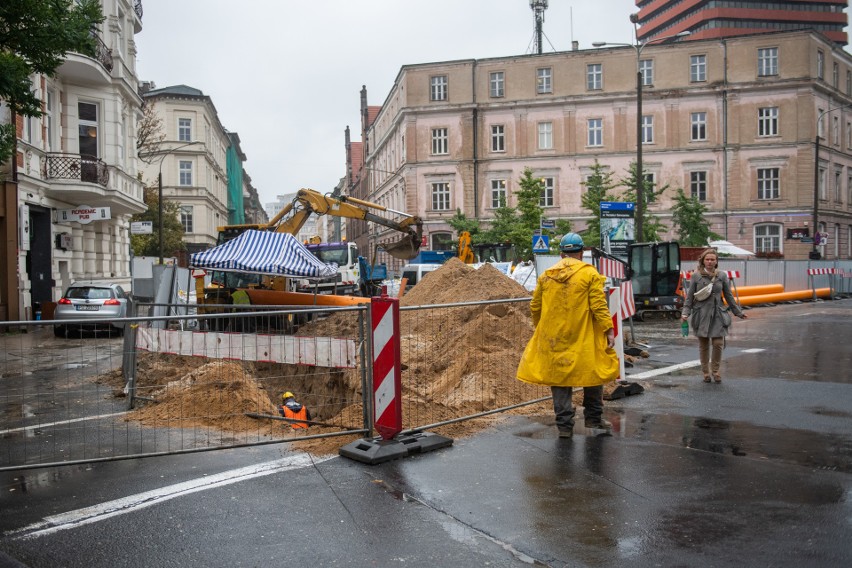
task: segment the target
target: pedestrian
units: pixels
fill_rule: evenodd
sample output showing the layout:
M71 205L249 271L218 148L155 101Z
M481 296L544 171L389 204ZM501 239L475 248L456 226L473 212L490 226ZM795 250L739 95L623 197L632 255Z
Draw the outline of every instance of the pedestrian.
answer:
M539 277L530 306L535 330L522 356L517 372L517 378L525 382L550 386L559 437L570 438L573 433L575 411L572 402L573 387L583 387L583 400L585 427L609 430L613 427L610 422L602 418L603 406L603 384L618 378L619 362L614 348L614 330L604 290L605 278L591 265L582 261L584 242L576 233L567 233L560 241L561 260Z
M308 422L312 419L310 411L302 404L296 401L293 393L289 391L282 394L282 403L278 408L280 414L285 418L292 420L290 424L293 429L301 428L309 428Z
M716 249L708 248L699 255L697 269L693 272L682 312L682 321L690 320L690 326L699 341L699 353L704 383L710 383L712 378L717 384L721 382L720 366L724 344L732 318L730 311L743 320L748 318L737 304L731 292L729 281L726 272L718 270L718 255ZM722 301L723 295L727 306Z

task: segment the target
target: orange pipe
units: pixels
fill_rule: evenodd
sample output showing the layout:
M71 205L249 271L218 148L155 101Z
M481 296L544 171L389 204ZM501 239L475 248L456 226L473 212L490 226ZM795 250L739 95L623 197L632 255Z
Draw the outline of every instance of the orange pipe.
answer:
M798 300L808 300L813 298L814 294L813 290L801 290L799 291L787 292L740 297L739 304L743 306ZM831 288L817 288L816 293L817 297L822 298L830 297L831 292Z
M784 292L784 286L781 284L768 284L766 285L762 285L740 286L736 287L736 291L740 297L767 294L771 294Z
M366 297L360 297L336 295L329 295L268 290L254 289L247 289L246 291L252 304L257 305L300 305L311 306L315 305L322 306L349 306L370 303L370 298Z

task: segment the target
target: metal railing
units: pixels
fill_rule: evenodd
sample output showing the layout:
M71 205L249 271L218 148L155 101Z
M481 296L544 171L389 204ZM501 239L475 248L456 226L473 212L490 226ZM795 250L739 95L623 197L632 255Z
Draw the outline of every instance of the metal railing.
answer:
M134 0L133 5L133 9L138 18L142 19L143 15L143 11L142 0Z
M96 32L92 31L92 36L95 41L95 59L107 70L111 72L113 68L113 62L112 51L105 43Z
M45 155L43 163L43 179L64 179L92 183L107 187L109 182L109 169L106 163L96 157L87 155L50 153Z

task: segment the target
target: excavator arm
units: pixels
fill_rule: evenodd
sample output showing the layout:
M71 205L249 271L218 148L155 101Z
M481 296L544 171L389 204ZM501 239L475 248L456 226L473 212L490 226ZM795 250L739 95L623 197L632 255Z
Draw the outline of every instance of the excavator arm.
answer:
M311 214L358 219L388 227L405 234L398 242L382 247L389 255L402 260L409 260L418 254L422 233L422 220L418 217L395 211L380 205L351 197L334 198L303 187L296 195L292 202L270 221L266 228L277 232L297 234ZM368 209L391 212L405 217L401 222L383 217L369 211ZM287 214L295 210L291 216L281 221Z

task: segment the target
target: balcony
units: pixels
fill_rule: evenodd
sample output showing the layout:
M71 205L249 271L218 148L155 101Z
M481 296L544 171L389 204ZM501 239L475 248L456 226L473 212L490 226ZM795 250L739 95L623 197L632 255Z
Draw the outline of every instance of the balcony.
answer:
M109 169L105 162L92 156L85 155L52 153L45 155L42 172L44 180L68 180L96 184L106 188L109 182Z
M91 57L76 53L68 53L64 61L57 69L57 73L61 76L82 84L101 85L110 84L111 80L110 74L113 68L113 62L112 51L94 31L92 34L95 41L95 54Z

